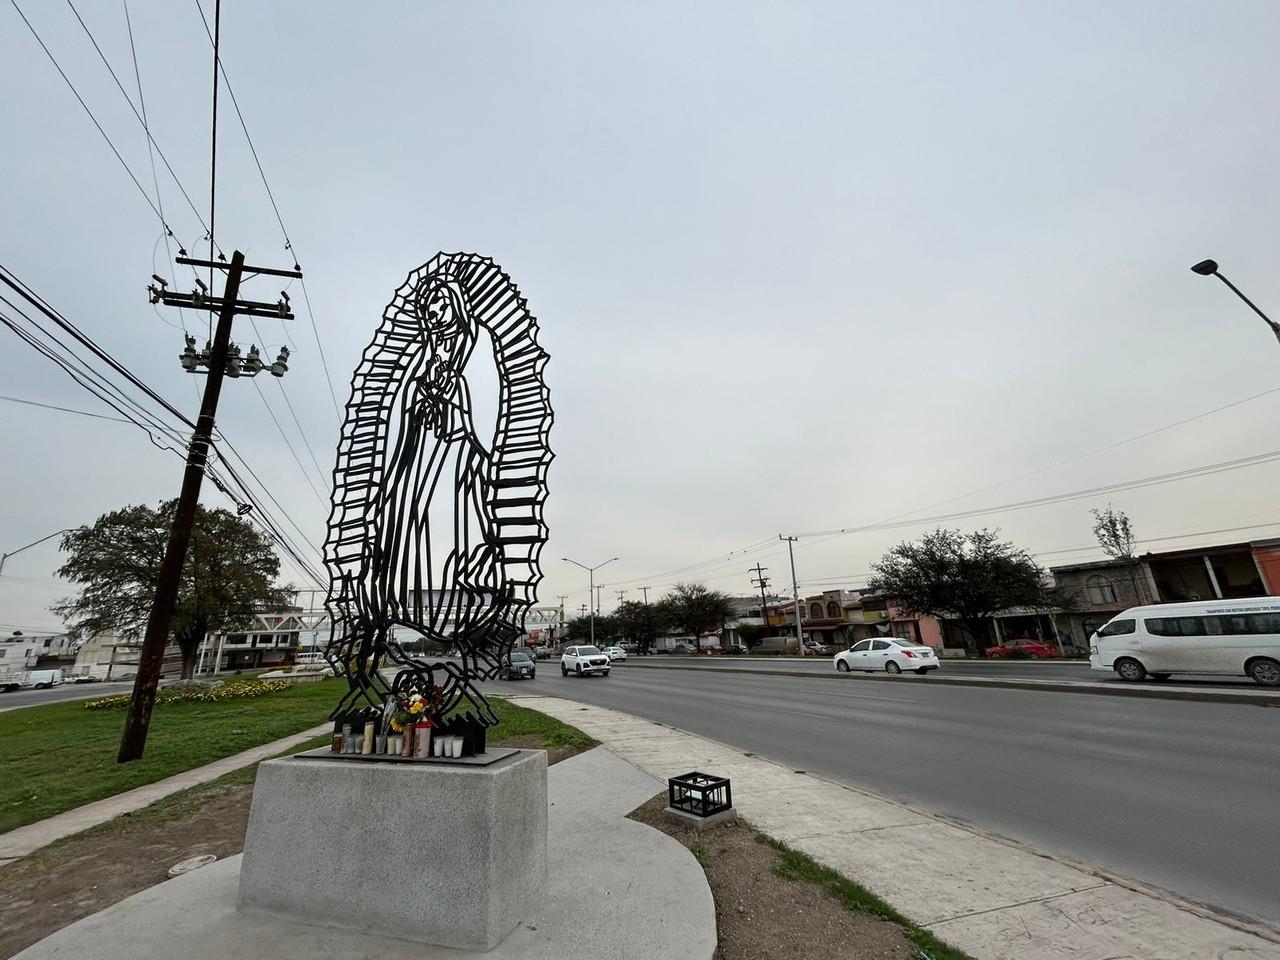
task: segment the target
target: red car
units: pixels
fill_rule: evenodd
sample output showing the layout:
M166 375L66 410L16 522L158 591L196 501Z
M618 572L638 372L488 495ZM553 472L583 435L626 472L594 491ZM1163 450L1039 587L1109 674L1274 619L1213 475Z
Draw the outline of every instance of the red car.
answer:
M1001 645L988 648L984 654L989 658L1006 658L1011 655L1015 655L1029 659L1045 659L1060 658L1062 654L1057 646L1032 639L1017 639L1008 641Z

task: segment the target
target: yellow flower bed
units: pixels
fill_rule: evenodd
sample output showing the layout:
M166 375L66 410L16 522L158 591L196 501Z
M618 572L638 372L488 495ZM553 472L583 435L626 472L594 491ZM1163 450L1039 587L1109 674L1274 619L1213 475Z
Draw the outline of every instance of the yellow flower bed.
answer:
M170 703L193 702L217 702L226 700L251 698L289 689L294 685L290 680L253 680L226 684L205 689L159 689L155 701L157 705ZM84 707L88 710L110 710L128 708L132 694L122 694L110 697L87 701Z

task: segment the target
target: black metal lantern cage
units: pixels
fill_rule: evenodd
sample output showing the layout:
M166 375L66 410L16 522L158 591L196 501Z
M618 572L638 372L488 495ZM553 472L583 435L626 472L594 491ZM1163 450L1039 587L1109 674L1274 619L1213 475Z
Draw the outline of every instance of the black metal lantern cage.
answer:
M668 798L670 807L702 818L709 817L732 808L732 801L730 780L694 771L668 780Z

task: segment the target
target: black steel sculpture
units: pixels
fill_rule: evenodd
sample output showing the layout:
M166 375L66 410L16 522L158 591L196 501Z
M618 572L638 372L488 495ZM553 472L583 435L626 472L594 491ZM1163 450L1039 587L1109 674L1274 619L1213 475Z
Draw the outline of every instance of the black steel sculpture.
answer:
M333 624L325 657L349 685L332 718L382 714L388 699L422 692L431 703L436 724L461 705L475 707L474 721L486 728L498 721L473 681L491 678L519 636L542 576L538 558L548 532L543 517L553 415L543 374L548 357L537 341L537 323L515 285L492 259L464 253L439 254L410 274L383 313L382 322L354 374L338 449L325 561L331 578L327 602ZM497 414L492 433L475 421L468 371L491 360L497 372ZM462 666L409 654L395 639L396 626L459 649ZM389 686L379 674L388 661L401 668Z

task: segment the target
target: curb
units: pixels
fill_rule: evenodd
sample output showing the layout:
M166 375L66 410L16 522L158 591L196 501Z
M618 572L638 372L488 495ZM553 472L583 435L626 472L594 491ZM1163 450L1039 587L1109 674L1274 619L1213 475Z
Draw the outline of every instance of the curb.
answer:
M922 680L932 685L1016 689L1109 696L1131 697L1280 707L1280 694L1246 692L1236 693L1222 693L1200 689L1139 687L1080 683L1076 685L1069 681L1048 681L1012 678L1005 679L932 676ZM750 667L744 668L666 664L635 664L643 669L658 669L700 672L775 676L805 679L823 679L844 682L852 681L889 683L899 682L899 678L872 675L855 677L851 674L816 672L811 674L794 671Z

